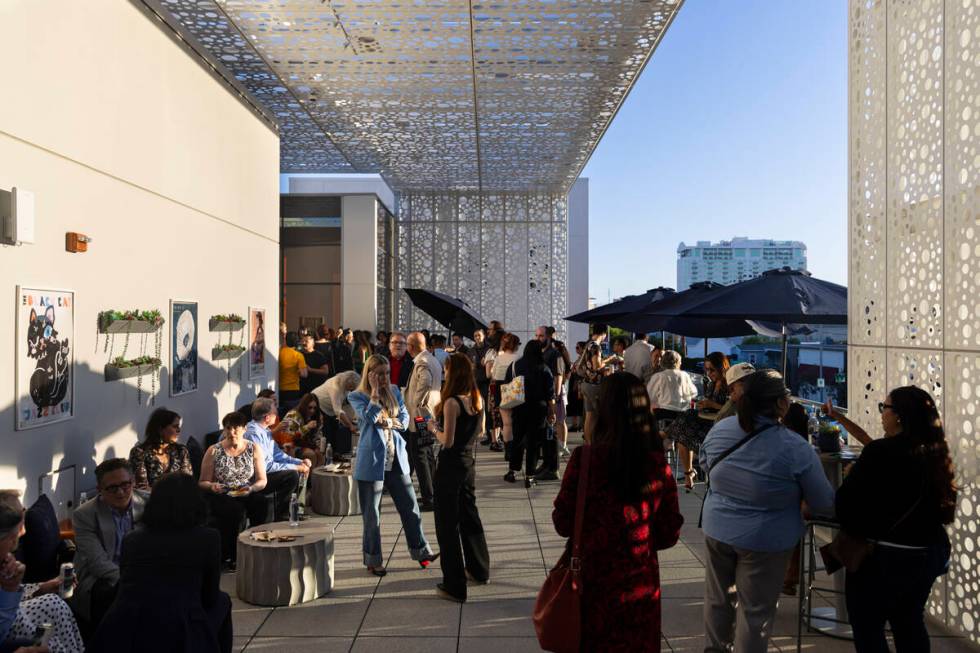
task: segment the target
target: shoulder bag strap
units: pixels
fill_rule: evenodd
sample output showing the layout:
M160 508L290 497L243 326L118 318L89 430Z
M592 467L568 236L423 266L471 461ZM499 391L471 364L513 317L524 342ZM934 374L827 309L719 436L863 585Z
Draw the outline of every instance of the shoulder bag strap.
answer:
M706 489L704 497L702 499L702 504L699 514L698 528L702 526L704 506L710 489L710 472L721 462L761 433L776 425L774 424L768 424L755 429L721 454L706 470Z
M591 452L591 445L582 445L582 455L579 481L577 489L576 507L570 566L573 576L573 586L576 591L581 591L581 581L580 577L581 565L581 536L584 519L584 510L589 481L589 472Z

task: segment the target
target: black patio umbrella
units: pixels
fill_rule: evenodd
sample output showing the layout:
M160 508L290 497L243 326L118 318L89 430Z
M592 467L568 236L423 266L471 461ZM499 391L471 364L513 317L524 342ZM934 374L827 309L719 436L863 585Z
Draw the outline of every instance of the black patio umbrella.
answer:
M686 307L697 306L704 299L726 286L713 282L696 282L689 289L668 295L661 299L633 312L608 319L609 325L637 333L647 333L657 331L664 331L683 336L700 338L741 336L754 334L755 330L742 318L690 318L682 315Z
M619 317L635 313L646 308L652 304L676 293L673 288L659 287L650 290L640 295L630 295L610 303L564 318L567 321L592 324L599 323L608 323Z
M647 313L694 319L736 319L778 323L782 327L783 375L786 376L788 327L793 324L847 324L847 287L811 277L809 272L783 268L764 272L761 276L708 292L694 301L663 309L662 304L647 309Z
M467 305L464 301L439 292L430 290L404 288L414 306L431 317L454 333L458 333L470 337L478 329L488 329L488 324Z

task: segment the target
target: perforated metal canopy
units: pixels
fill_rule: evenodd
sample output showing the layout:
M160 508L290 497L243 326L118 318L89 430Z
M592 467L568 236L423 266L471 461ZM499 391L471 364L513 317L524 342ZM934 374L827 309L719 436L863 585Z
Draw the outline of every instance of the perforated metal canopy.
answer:
M273 115L282 135L282 172L378 172L397 190L567 190L582 168L681 5L681 0L433 0L155 0L185 30L190 33Z

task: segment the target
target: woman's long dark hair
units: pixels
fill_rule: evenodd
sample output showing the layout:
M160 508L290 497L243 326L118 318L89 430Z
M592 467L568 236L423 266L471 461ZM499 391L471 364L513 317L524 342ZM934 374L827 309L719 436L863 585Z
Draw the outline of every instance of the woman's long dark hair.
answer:
M769 417L774 419L779 417L777 410L779 400L791 396L781 375L773 370L759 370L749 375L742 380L744 387L742 394L736 405L739 425L744 432L750 432L756 428L756 423L759 417Z
M536 340L530 340L525 346L522 357L530 366L537 367L544 364L543 353L543 346L541 342L535 339Z
M208 517L207 505L195 479L191 475L176 472L165 474L155 483L145 506L141 521L149 529L159 531L181 531L204 525Z
M447 358L445 378L441 395L441 401L437 406L435 412L436 417L441 419L447 401L455 396L465 395L470 397L473 410L479 412L482 408L481 397L474 377L474 365L466 355L459 353L454 353Z
M717 382L720 388L728 393L728 387L726 377L726 373L730 366L730 362L727 356L721 352L716 351L709 354L706 359L718 372L719 377Z
M903 433L917 444L914 454L923 458L928 470L928 481L933 485L925 495L934 497L938 504L943 524L950 524L954 518L957 496L957 487L955 483L955 473L940 415L934 400L929 393L915 386L904 386L892 390L889 394L891 409L896 413Z
M147 423L144 433L144 444L152 447L156 447L160 445L162 441L162 431L180 418L179 414L164 407L160 407L153 411Z
M624 501L633 502L650 491L648 468L649 455L659 444L650 409L649 398L643 383L631 374L618 372L604 378L600 383L597 420L593 440L597 444L605 444L611 447L609 480Z

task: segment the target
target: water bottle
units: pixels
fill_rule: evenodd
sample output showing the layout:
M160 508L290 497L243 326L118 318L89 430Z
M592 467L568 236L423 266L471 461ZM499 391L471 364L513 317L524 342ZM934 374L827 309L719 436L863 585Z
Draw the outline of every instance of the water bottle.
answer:
M289 525L292 527L296 527L300 524L299 509L300 508L297 493L293 492L291 496L289 506Z
M332 464L333 460L333 454L332 445L329 443L327 443L324 455L325 457L325 464L328 465Z
M60 575L61 582L59 586L59 594L62 599L69 599L73 597L74 589L75 569L73 563L63 563L60 568Z

